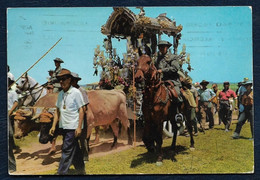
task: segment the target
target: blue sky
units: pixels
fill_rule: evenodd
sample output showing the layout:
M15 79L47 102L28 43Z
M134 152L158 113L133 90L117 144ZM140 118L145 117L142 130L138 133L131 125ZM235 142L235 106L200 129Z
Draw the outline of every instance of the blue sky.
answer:
M34 68L29 71L29 75L42 84L47 81L48 74L48 70L55 68L53 60L58 56L66 62L61 66L78 73L81 78L80 84L85 84L99 81L99 76L93 76L93 58L96 45L101 45L105 37L100 31L102 25L105 24L108 18L113 11L113 7L95 8L9 8L7 14L7 62L16 79L41 57L58 39L62 38L58 45L37 64ZM181 52L182 46L185 43L187 53L190 53L191 64L194 69L190 74L194 82L198 82L204 79L209 81L220 82L226 81L235 82L239 82L245 77L252 79L253 75L252 69L252 11L250 7L242 6L244 7L144 7L146 16L155 18L162 13L167 13L167 17L171 19L175 19L177 25L181 24L183 28L178 52ZM112 43L121 58L126 49L126 45L125 41L118 42L115 38ZM133 7L129 8L138 15L139 9ZM164 35L162 39L173 41Z

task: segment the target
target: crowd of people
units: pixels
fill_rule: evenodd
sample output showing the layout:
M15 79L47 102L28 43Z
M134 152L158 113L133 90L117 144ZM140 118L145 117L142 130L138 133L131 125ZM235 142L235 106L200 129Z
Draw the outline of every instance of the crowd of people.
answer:
M253 100L252 81L247 78L244 78L244 81L238 83L238 89L235 93L230 87L230 82L226 81L223 84L223 90L219 90L216 83L212 84L212 89L207 87L209 84L209 82L205 80L193 84L191 77L182 73L182 68L179 63L177 55L172 54L167 50L173 45L167 41L159 41L158 46L159 50L157 59L155 63L158 72L162 74L162 80L165 81L171 80L174 85L174 89L178 96L179 104L185 100L189 103L189 116L192 122L194 131L194 135L198 135L198 124L200 124L200 127L203 131L213 129L215 124L215 120L214 120L216 113L218 116L218 124L224 123L225 132L228 132L232 121L232 116L233 110L239 109L239 114L237 126L235 131L232 137L235 139L239 139L239 134L244 123L248 120L251 125L252 139L253 137Z
M232 123L232 114L235 114L234 111L237 111L238 116L237 118L238 120L236 128L232 137L238 140L241 129L243 125L246 121L250 122L252 137L253 139L253 98L252 81L247 78L244 78L244 81L240 82L238 88L236 92L230 89L230 83L226 81L223 84L223 89L219 91L217 83L212 84L212 89L207 87L209 83L208 81L204 80L200 83L196 83L192 86L191 91L195 91L194 96L195 102L198 102L196 108L195 118L193 118L194 124L194 134L197 135L197 125L200 124L201 126L201 130L208 130L213 129L215 124L221 125L223 122L225 132L230 132L230 126Z
M169 54L168 49L173 45L165 40L158 43L159 52L155 65L158 71L162 76L162 81L171 80L173 84L172 83L171 87L177 95L179 105L184 101L188 101L189 107L188 111L193 126L194 136L198 135L199 129L203 130L210 130L214 128L214 117L218 113L218 124L224 123L225 131L228 132L232 121L232 114L233 110L239 109L239 114L237 126L232 137L238 139L242 127L247 119L251 125L252 139L253 137L253 99L252 82L247 77L243 81L239 83L239 88L236 93L230 89L230 82L223 82L224 90L219 90L217 84L212 84L212 89L208 88L209 82L203 79L200 83L193 83L191 77L184 77L181 71L181 66L177 60L176 55ZM87 111L88 99L86 91L81 89L78 82L81 78L75 73L61 67L61 63L65 63L61 58L54 59L55 66L55 70L50 70L47 85L48 93L59 93L52 127L49 134L53 135L57 125L62 132L63 138L62 154L58 170L58 174L63 175L68 173L69 167L73 164L79 174L85 174L84 156L86 149L86 144L85 139L81 140L79 145L78 141L82 133L87 131L81 129L85 128L86 120L85 112ZM13 127L9 126L9 171L16 171L15 161L12 150L14 144L12 134ZM13 90L9 87L8 92L8 116L12 113L17 106L18 98ZM14 82L14 77L8 70L8 86ZM13 123L9 122L10 126Z

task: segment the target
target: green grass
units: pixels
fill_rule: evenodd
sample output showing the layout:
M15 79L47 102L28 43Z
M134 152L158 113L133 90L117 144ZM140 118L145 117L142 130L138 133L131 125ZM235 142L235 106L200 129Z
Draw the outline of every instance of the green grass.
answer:
M171 143L171 138L164 139L163 145L164 157L163 165L159 167L155 165L156 155L148 153L144 146L141 146L117 153L101 157L91 158L86 164L86 170L87 174L97 174L101 175L106 174L202 174L215 174L222 173L220 174L231 173L249 173L254 171L254 152L253 141L248 140L251 136L249 122L243 126L240 136L243 138L234 141L231 137L236 125L231 126L232 131L228 132L224 132L223 126L215 126L214 130L206 131L206 134L200 133L199 136L195 137L195 150L191 151L189 148L189 137L179 136L177 140L177 153L175 156L177 162L172 162L173 155L169 152L169 147ZM57 170L45 172L40 174L54 174Z
M237 83L230 83L230 84L229 88L236 92L236 91L238 88L238 87ZM223 90L224 88L223 83L217 83L218 88L219 90ZM213 89L212 88L212 83L208 84L207 88Z

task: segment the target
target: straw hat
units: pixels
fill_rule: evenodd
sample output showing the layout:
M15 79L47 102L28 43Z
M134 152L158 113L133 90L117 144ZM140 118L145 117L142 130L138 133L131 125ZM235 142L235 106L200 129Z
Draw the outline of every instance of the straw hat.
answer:
M74 79L81 80L81 79L77 73L71 72L71 74Z
M63 60L59 58L55 58L54 61L57 62L64 63L64 61Z
M70 75L71 77L71 72L67 69L63 68L57 76L58 77L60 77L66 75Z

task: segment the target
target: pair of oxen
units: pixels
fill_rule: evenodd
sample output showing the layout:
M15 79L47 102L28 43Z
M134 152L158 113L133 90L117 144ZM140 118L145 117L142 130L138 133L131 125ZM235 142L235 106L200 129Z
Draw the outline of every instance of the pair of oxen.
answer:
M116 145L119 132L119 122L127 130L128 134L128 144L132 144L132 139L130 135L130 125L127 114L126 97L124 92L120 90L92 90L88 92L88 96L90 103L87 108L86 115L87 122L83 133L81 139L85 139L89 140L92 130L92 128L100 126L106 126L110 125L113 131L114 135L114 141L112 147ZM57 138L58 132L56 132L54 137L49 135L49 131L52 125L54 112L58 94L56 93L50 93L38 99L37 102L32 106L22 107L17 110L11 117L14 121L14 137L18 139L22 138L32 131L40 131L39 142L45 144L51 141L52 145L51 150L55 150L55 141L52 140ZM26 76L27 80L22 80L20 85L17 87L24 87L20 90L28 90L30 89L25 87L35 86L33 85L25 85L24 83L30 84L33 80L30 76ZM89 149L89 144L87 143L86 151ZM32 97L28 99L37 99ZM85 157L89 155L85 153ZM33 95L33 93L29 93L29 94Z

